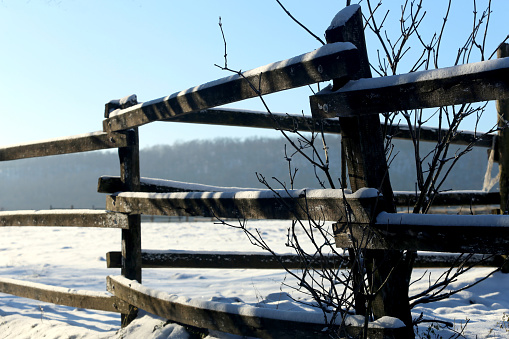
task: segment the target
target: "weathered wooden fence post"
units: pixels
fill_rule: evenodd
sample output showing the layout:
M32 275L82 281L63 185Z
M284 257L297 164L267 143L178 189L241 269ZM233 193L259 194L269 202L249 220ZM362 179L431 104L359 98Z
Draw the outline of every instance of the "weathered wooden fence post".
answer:
M395 212L393 193L389 178L379 117L378 115L368 115L360 117L339 117L342 135L343 148L346 152L349 181L353 191L365 187L378 188L383 196L383 204L382 209L387 212ZM370 302L375 318L386 316L397 317L407 325L407 338L414 338L412 322L408 298L409 281L413 263L404 260L408 257L411 262L411 256L405 257L404 252L389 250L364 250L364 254L368 268L372 272L371 282L371 291L379 291ZM326 32L327 43L342 42L351 42L358 48L361 59L361 69L355 78L370 78L371 74L365 41L362 15L360 6L354 5L346 8L340 12ZM365 312L365 300L357 297L356 304L356 312ZM334 90L340 88L348 79L339 79L334 81Z
M503 100L496 100L496 107L498 114L498 125L500 128L498 132L498 138L497 142L498 146L498 154L500 179L499 180L500 202L500 214L509 214L509 197L508 193L509 187L509 127L508 123L509 121L509 102L508 98ZM500 58L509 57L509 44L504 43L497 49L497 57ZM502 266L502 273L509 273L509 262L504 262ZM502 256L506 258L508 256Z
M122 240L121 248L122 262L121 275L127 278L142 283L141 240L141 216L138 214L129 214L128 219L129 229L122 229ZM118 148L119 159L120 163L120 176L123 188L123 191L132 192L140 191L140 172L139 149L139 139L138 128L134 128L125 131L128 146ZM107 119L110 110L117 108L125 108L137 104L136 96L130 96L119 100L119 103L113 101L107 104L105 115ZM137 315L137 308L131 305L129 307L129 313L121 315L121 325L125 328Z
M122 245L121 249L122 255L122 265L121 274L128 279L135 280L142 283L141 256L141 216L138 214L132 214L128 216L129 229L122 231ZM119 154L121 173L121 179L126 191L139 191L140 183L139 150L138 128L126 131L128 140L132 146L123 148L119 148ZM122 326L127 326L137 315L137 310L134 306L130 305L129 314L122 314L121 318Z
M496 100L496 106L498 113L498 126L501 127L498 133L498 151L500 178L499 187L500 185L500 209L502 214L507 214L509 206L508 202L509 196L508 197L509 181L509 132L507 124L509 121L509 100L505 99L506 100ZM497 54L498 58L509 57L509 44L505 43L499 47Z

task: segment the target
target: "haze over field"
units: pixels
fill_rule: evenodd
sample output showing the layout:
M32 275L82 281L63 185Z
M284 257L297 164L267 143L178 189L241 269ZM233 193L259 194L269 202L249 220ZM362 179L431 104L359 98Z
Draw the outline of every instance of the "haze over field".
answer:
M256 173L263 174L277 189L279 184L270 178L274 177L289 184L288 163L285 159L285 141L281 138L252 138L244 140L220 138L209 141L193 141L149 147L141 150L141 175L145 177L159 178L229 187L263 187L257 180ZM97 180L102 175L119 175L119 164L116 150L21 160L12 162L0 162L0 191L7 193L0 195L0 207L7 210L26 209L68 208L72 206L76 208L104 208L105 200L104 195L97 193ZM477 148L460 160L443 189L482 189L488 159L485 148ZM394 159L391 165L390 174L394 190L406 190L413 191L415 187L415 170L412 145L408 142L395 140ZM320 188L313 170L300 155L292 157L291 165L298 170L295 188ZM340 164L339 137L329 136L327 139L333 176L340 177ZM452 146L452 153L463 146ZM287 147L289 156L291 148Z

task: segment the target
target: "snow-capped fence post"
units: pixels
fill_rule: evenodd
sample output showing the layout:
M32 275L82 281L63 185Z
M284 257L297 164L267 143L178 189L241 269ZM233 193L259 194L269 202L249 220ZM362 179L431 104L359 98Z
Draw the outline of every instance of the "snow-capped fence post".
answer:
M122 242L121 246L122 260L121 275L129 279L135 280L141 283L142 279L141 250L141 218L140 214L129 214L128 219L129 229L122 229ZM132 128L124 132L127 138L127 146L118 148L119 159L120 163L120 175L123 191L130 192L135 192L140 190L140 171L139 148L139 139L138 128ZM125 108L137 104L136 97L132 95L119 100L120 104L117 107L117 101L111 101L106 105L105 116L108 117L111 110L118 108ZM137 308L129 304L129 313L122 313L121 318L121 323L123 327L128 325L137 315Z
M509 207L508 201L509 197L508 195L509 183L509 131L506 130L509 119L509 102L508 98L503 100L496 100L496 106L498 113L498 125L501 127L498 132L498 151L500 178L500 209L502 214L506 214ZM497 54L498 58L509 57L509 44L505 43L499 47Z
M342 140L346 155L350 184L353 191L366 187L378 188L384 197L382 210L396 212L393 202L393 193L388 172L379 117L377 114L363 117L339 117L342 134ZM379 292L368 297L372 310L365 310L366 300L359 292L356 298L356 311L366 313L373 312L375 318L390 316L401 319L407 326L409 338L414 336L413 332L412 321L408 299L409 273L412 268L412 263L405 262L403 251L385 250L369 250L355 249L363 251L367 266L372 275L371 284L371 290ZM343 42L352 42L359 50L361 69L353 78L371 78L365 40L362 15L360 6L352 5L340 11L326 31L326 37L327 43ZM335 90L345 85L345 79L336 79L332 85ZM363 277L364 273L358 272L357 277ZM359 283L363 283L362 278Z

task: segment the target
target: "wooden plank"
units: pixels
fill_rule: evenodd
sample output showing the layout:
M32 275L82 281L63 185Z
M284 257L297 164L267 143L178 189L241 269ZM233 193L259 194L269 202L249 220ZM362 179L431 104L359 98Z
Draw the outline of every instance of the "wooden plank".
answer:
M186 183L163 179L140 178L140 192L168 193L181 192L238 192L252 190L248 188L235 188ZM500 196L498 192L493 192L471 191L448 191L437 194L434 201L434 206L480 205L494 205L500 203ZM124 191L119 177L111 176L101 176L98 182L98 192L103 193L114 193ZM402 207L414 205L416 198L415 192L409 191L399 191L394 193L395 206Z
M127 303L117 297L109 295L103 292L99 292L78 290L74 290L67 288L47 285L43 284L5 278L0 278L0 292L8 294L55 304L79 308L99 310L118 313L127 311Z
M53 227L63 226L64 227L91 227L128 229L128 216L124 214L109 211L99 210L74 209L66 210L56 210L34 210L0 211L0 226L30 226Z
M259 128L269 129L273 130L278 129L289 130L291 131L296 129L302 132L320 132L323 126L324 133L335 134L340 134L340 126L337 119L314 119L310 116L306 116L295 114L274 113L270 114L266 112L225 108L212 108L174 117L163 120L169 122L194 123L213 125Z
M283 269L283 266L288 269L297 269L307 267L325 269L344 267L347 263L347 259L335 258L331 256L324 258L316 258L316 262L309 262L303 265L302 258L296 255L278 255L278 260L271 253L233 253L229 252L203 253L192 251L151 251L147 252L142 252L142 268L198 268L209 269L213 268L224 269ZM107 252L107 268L120 268L121 262L121 252Z
M329 134L341 134L341 127L338 119L315 119L311 117L294 114L271 113L272 115L266 112L224 108L225 109L214 108L190 113L185 115L181 115L163 120L169 122L192 123L215 125L290 130L297 129L302 132L313 131L320 132L323 125L323 132ZM457 131L450 144L467 145L474 143L478 147L492 148L493 139L497 137L495 134L488 134L476 133L469 131ZM437 128L422 126L420 130L420 141L438 142L439 136L447 133L448 129L442 129L440 134ZM411 140L411 135L407 125L392 125L389 129L394 139L398 139Z
M100 193L114 193L122 191L125 191L124 186L119 176L101 176L98 180L97 192ZM140 191L145 192L145 190L142 190L143 185L140 185Z
M416 268L444 268L459 267L464 262L461 260L457 260L460 254L461 253L437 253L435 252L431 253L420 251L415 259L413 267ZM496 256L477 254L475 254L469 259L464 258L467 265L473 265L476 267L500 267L504 264L505 260L502 256L498 255Z
M500 202L500 194L497 192L469 191L451 191L447 192L443 192L436 195L434 199L433 206L453 206L464 205L468 206L491 205L498 205ZM395 202L398 207L411 206L415 204L417 197L415 192L397 191L394 194Z
M2 147L0 149L0 161L12 160L37 157L65 154L115 148L127 146L127 141L125 135L121 133L107 133L100 131L91 133L59 138L45 140L28 143L19 144Z
M134 106L126 109L114 111L109 114L109 118L103 121L103 131L118 131L192 112L210 108L258 96L257 92L250 87L252 83L261 94L266 94L342 77L347 77L356 72L359 66L357 49L351 43L340 43L321 47L312 52L297 57L244 72L242 77L237 74L191 88L171 95Z
M230 192L253 191L266 191L266 189L243 188L233 187L225 187L183 182L165 179L145 178L141 177L140 180L140 187L138 192L168 193L177 192ZM124 191L120 178L116 176L101 176L98 181L98 193L114 193Z
M356 195L346 195L346 202L342 197L341 190L328 190L307 190L279 191L280 197L276 197L271 191L237 192L201 192L179 193L120 193L107 196L107 209L124 213L140 213L149 215L192 216L256 219L294 219L307 220L309 216L316 220L328 220L335 221L348 219L361 223L369 223L374 206L381 201L375 196L371 195L360 198ZM349 207L345 211L345 201Z
M463 131L457 131L450 143L458 145L466 145L475 144L476 147L480 147L491 148L493 144L494 140L496 140L497 136L496 134L485 134L481 132ZM448 129L442 129L439 134L438 128L422 126L419 130L419 140L422 141L437 143L441 137L448 133ZM392 135L394 139L412 140L411 134L407 125L393 125L387 128L390 132L389 135Z
M324 331L323 315L315 314L318 321L312 322L316 318L308 314L305 318L307 322L299 322L292 320L299 313L288 311L260 309L263 313L263 317L256 315L262 313L257 311L255 307L221 303L193 301L187 299L183 301L176 296L145 287L135 281L129 280L119 276L107 276L107 289L117 297L146 311L172 321L201 328L205 328L248 337L288 339L301 338L330 338L330 333ZM401 329L381 329L369 328L367 337L376 339L387 338L393 338L400 333ZM348 326L337 331L340 336L360 337L362 329Z
M376 222L373 226L365 225L352 225L352 232L340 224L335 224L334 229L337 247L352 247L352 239L356 239L369 249L387 249L465 253L498 254L506 254L509 243L509 216L497 215L446 215L396 214L382 212L377 217Z
M462 65L441 69L418 72L401 75L351 81L337 91L331 91L331 88L326 88L310 98L312 115L316 118L330 118L336 116L355 116L424 108L428 108L509 98L509 58L503 58Z
M142 268L186 268L209 269L283 269L282 264L278 261L269 253L203 253L195 251L142 251ZM449 267L457 263L456 261L457 255L419 252L412 267L416 268ZM318 269L336 269L340 268L345 269L350 268L350 262L347 256L343 256L342 259L327 258L326 260L313 263L307 263L307 267L312 267ZM467 261L470 264L475 264L480 267L500 267L504 261L503 257L497 256L481 261L483 256L479 255ZM301 269L302 265L300 257L296 255L287 254L278 256L280 260L284 263L284 267L288 269ZM121 268L121 252L113 251L106 254L108 268Z

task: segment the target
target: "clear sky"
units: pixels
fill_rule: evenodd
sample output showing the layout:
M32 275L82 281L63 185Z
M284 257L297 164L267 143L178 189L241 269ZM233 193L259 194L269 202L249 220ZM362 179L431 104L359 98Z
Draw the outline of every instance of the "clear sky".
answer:
M228 65L233 68L246 70L308 52L320 47L319 43L300 28L280 9L275 0L244 1L232 0L158 1L126 0L121 1L89 0L0 0L0 145L78 134L101 130L105 102L136 93L140 102L162 97L178 91L229 75L213 65L223 63L224 48L218 21L221 15L228 46ZM159 122L140 128L141 145L146 146L222 136L244 137L253 135L278 136L277 132L253 129L180 124ZM321 38L336 13L347 3L343 0L288 1L282 1L291 12ZM446 29L441 67L453 65L455 53L471 31L473 6L470 0L454 0L450 24ZM309 113L309 88L304 88L270 95L267 99L274 112ZM507 21L509 2L505 0L494 0L492 6L493 14L487 43L490 54L509 32ZM424 33L430 35L441 25L446 0L424 0L424 6L428 12L423 23ZM386 8L391 10L386 27L398 29L399 5L402 1L385 0ZM264 110L258 100L254 99L230 105L238 108ZM378 44L370 38L367 43L371 60L375 60ZM485 9L487 1L477 0L478 11ZM495 113L491 113L493 118L488 124L495 122Z

